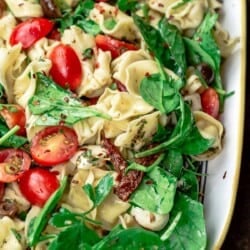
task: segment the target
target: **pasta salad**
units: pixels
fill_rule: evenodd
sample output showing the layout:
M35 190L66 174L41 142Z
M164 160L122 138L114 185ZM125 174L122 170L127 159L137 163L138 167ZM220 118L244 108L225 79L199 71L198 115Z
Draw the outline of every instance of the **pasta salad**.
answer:
M236 43L220 25L219 20L222 3L217 0L119 0L115 1L71 0L0 0L0 249L91 249L95 250L110 249L179 249L206 249L207 238L203 211L201 181L204 176L201 163L216 157L223 148L224 127L220 120L225 100L233 93L225 91L221 78L221 63L232 51Z

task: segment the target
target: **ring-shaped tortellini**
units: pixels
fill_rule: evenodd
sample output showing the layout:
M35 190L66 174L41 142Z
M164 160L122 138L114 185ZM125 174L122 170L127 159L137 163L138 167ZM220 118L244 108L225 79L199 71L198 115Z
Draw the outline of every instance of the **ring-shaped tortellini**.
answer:
M34 60L28 65L20 76L16 78L14 85L13 91L15 99L16 102L20 105L25 108L27 105L29 99L34 95L36 87L36 80L35 73L39 72L43 72L48 73L51 67L51 62L48 58L43 60Z
M220 121L217 120L211 116L201 111L197 111L195 112L194 113L194 117L196 124L196 125L199 130L199 131L204 138L214 140L214 142L211 148L206 152L200 155L195 156L194 158L198 160L208 160L214 158L222 149L222 141L224 133L224 129L223 126Z
M6 2L9 8L15 17L20 18L39 17L43 16L43 12L41 6L37 0L8 0L4 1Z
M95 46L95 41L94 36L91 35L86 33L80 28L74 25L71 26L71 27L65 30L64 31L61 38L62 43L67 44L69 44L78 54L79 58L82 58L83 56L83 52L87 49L93 49Z
M139 38L139 33L137 28L133 21L132 17L127 15L116 7L110 5L106 3L100 3L96 4L94 8L91 10L89 15L90 19L94 21L99 25L102 32L118 39L124 39L129 41L133 41Z
M101 132L103 128L104 124L104 119L96 117L92 117L80 121L74 124L73 127L78 137L78 141L80 145L87 144L100 144L101 140Z
M60 43L58 41L49 39L44 37L39 40L32 46L31 46L27 52L28 56L31 61L36 60L41 60L47 57L47 56L54 47Z
M153 107L145 102L140 96L137 96L131 95L127 92L121 92L116 90L112 90L107 88L103 94L99 99L96 106L97 109L102 111L106 113L112 117L112 120L122 120L135 117L141 115L146 114L152 111Z
M108 171L92 167L94 168L88 169L82 169L77 171L72 180L70 186L69 191L64 197L62 206L70 209L77 212L84 212L89 210L93 206L92 202L81 187L87 184L90 184L95 187L102 178L109 173L113 175L114 179L116 178L116 173ZM99 206L91 212L89 216L93 219L95 219L101 222L104 229L110 229L116 224L118 220L120 215L124 213L129 209L130 205L129 203L121 201L112 191Z
M216 43L217 43L222 57L227 58L225 57L231 56L229 55L233 53L232 52L237 44L241 40L238 38L230 38L230 36L228 32L223 29L221 25L217 22L215 28L214 32L213 32Z
M23 61L25 58L21 51L21 46L20 44L9 48L0 48L0 82L3 87L4 87L6 95L7 95L8 103L13 103L14 98L13 93L14 76L14 72L16 68L16 65L19 64L20 60Z
M131 210L131 215L133 215L138 224L147 229L154 231L159 231L165 227L168 222L169 218L169 214L157 214L147 210L145 210L139 207L133 207Z
M186 94L190 95L196 93L198 93L203 92L201 91L205 89L205 87L198 76L196 74L192 74L187 77L187 78L185 86L182 89L182 91L184 95Z
M203 19L205 13L208 7L208 5L207 0L193 0L185 3L184 4L182 0L150 0L149 3L150 8L151 8L165 14L170 23L175 25L181 30L197 28L199 26Z
M113 77L118 80L125 85L129 93L131 94L140 96L139 89L140 84L143 79L144 78L149 75L154 74L160 72L156 62L151 58L149 54L142 50L137 51L130 51L126 52L119 57L113 61L112 65L113 73ZM166 73L170 75L171 77L175 78L177 77L173 72L168 69L165 69Z
M12 32L12 31L16 25L16 20L12 14L10 13L6 13L0 20L0 47L5 47L7 43L8 45L9 43L9 39Z
M19 188L19 185L15 182L8 184L5 189L5 193L3 199L4 200L8 200L13 201L16 205L18 209L18 213L20 213L24 211L26 211L30 208L30 204L22 194Z
M76 166L77 169L86 169L84 170L90 169L93 167L105 167L106 165L106 163L109 158L107 154L107 152L102 146L98 145L84 145L86 146L82 146L80 150L75 153L75 154L70 160L71 163Z
M23 232L24 226L24 222L21 221L17 219L12 219L9 217L5 216L2 218L0 218L0 249L3 250L20 250L25 249L24 242ZM20 234L21 240L21 241L18 240L14 232L14 231L19 234Z
M150 141L152 140L152 136L154 135L157 130L158 125L160 116L160 112L157 111L140 117L130 122L125 132L117 136L114 141L115 146L123 148L130 148L135 150L139 150L139 149Z

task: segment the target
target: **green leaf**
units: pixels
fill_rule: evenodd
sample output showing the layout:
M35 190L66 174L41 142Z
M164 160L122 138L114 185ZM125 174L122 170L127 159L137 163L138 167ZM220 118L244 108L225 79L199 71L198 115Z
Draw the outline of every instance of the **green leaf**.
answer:
M91 108L85 107L81 104L81 102L74 97L73 94L66 90L55 84L52 80L41 73L37 73L37 86L35 94L28 102L28 106L31 112L35 115L40 115L36 121L36 125L57 125L63 122L68 125L72 125L81 120L91 117L100 117L105 119L109 119L109 116Z
M111 174L107 174L107 175L103 177L95 188L95 194L96 200L95 198L95 203L97 206L101 204L110 192L112 190L114 183L113 178Z
M171 130L164 127L160 124L158 124L157 130L155 134L154 133L152 141L155 142L161 142L166 141L169 137L171 133Z
M0 147L3 148L18 148L22 146L23 145L28 142L27 138L20 136L18 136L14 134L13 134L9 136L6 139L0 143ZM0 138L2 138L10 131L9 129L4 122L0 119Z
M30 222L29 226L28 227L28 234L27 239L29 247L30 246L34 246L38 243L40 236L48 221L48 218L51 213L54 209L60 200L63 194L67 184L67 177L64 177L59 188L52 194L40 212L38 216L33 218Z
M176 145L178 145L185 141L187 137L192 129L194 125L194 119L191 111L189 107L186 103L185 104L181 98L180 100L180 109L179 113L180 113L178 121L169 139L166 141L151 149L135 154L135 157L143 157L161 152L168 149L172 148Z
M177 180L175 177L168 173L160 167L156 167L144 176L142 183L140 185L132 195L129 201L134 205L158 214L165 214L170 212L173 206L176 188Z
M146 230L142 228L134 228L124 229L120 226L118 227L117 227L113 230L97 244L93 246L92 250L106 250L110 249L115 250L135 250L142 249L146 250L159 249L164 249L163 244L159 237L156 233L149 231Z
M171 112L177 108L179 104L180 100L179 102L180 97L179 95L174 88L171 87L172 83L168 82L165 81L160 74L153 74L144 78L142 81L140 85L140 93L144 100L151 105L157 109L162 113L166 113L167 114ZM170 82L171 81L175 81L173 79L169 77Z
M102 178L95 188L93 188L93 186L89 184L84 185L83 188L83 189L94 204L95 207L100 205L104 200L110 192L112 189L114 184L112 175L111 174L107 174Z
M115 19L113 18L107 18L106 20L105 18L104 25L108 30L112 30L116 25L117 23Z
M138 2L135 0L118 0L117 3L119 9L124 12L131 11L135 10L136 8L136 6Z
M101 32L101 30L98 24L93 21L94 20L86 19L82 19L84 20L80 20L75 23L75 25L84 30L85 32L95 36Z
M52 214L51 219L50 217L49 224L51 225L59 228L62 227L70 226L76 223L79 223L79 219L77 218L76 214L72 213L68 210L65 208L60 208L59 212Z
M148 47L151 52L160 62L162 64L166 67L176 72L176 63L173 59L171 55L170 51L167 46L168 46L164 40L161 36L160 32L152 26L147 23L140 17L136 15L132 15L135 23L139 29Z
M186 64L186 55L185 48L182 36L181 35L179 30L173 25L171 25L164 17L159 23L159 30L161 34L162 37L168 46L170 52L172 57L176 64L176 68L175 73L181 77L181 79L185 77L187 65Z
M175 150L169 150L165 155L165 157L161 165L165 169L170 173L174 175L175 177L179 178L181 174L183 166L183 157L181 153L179 151Z
M178 189L183 193L190 197L190 198L194 200L198 200L199 192L199 185L197 177L194 173L187 171L185 172L184 172L179 181Z
M171 224L178 214L181 213L181 217L178 222L172 233L169 237L164 244L166 249L177 250L196 250L205 249L207 237L206 234L205 224L203 212L203 208L202 204L189 198L189 197L180 193L176 193L175 204L172 210L170 218L169 224Z
M59 250L66 249L83 250L87 250L91 249L91 246L97 243L100 239L96 232L90 229L86 226L84 224L78 223L67 228L58 234L56 238L52 241L48 248L48 250Z
M99 25L93 21L89 19L88 18L90 12L94 7L94 1L92 0L84 0L86 1L81 1L80 0L73 13L71 9L65 12L62 18L57 18L56 21L58 27L61 32L73 25L75 25L79 27L84 30L84 31L93 35L95 35L101 32Z
M197 127L193 127L192 131L189 134L185 141L181 143L178 145L174 145L173 148L174 148L183 154L190 155L197 155L201 154L205 152L214 144L214 140L212 139L207 139L203 137L202 136L199 131Z

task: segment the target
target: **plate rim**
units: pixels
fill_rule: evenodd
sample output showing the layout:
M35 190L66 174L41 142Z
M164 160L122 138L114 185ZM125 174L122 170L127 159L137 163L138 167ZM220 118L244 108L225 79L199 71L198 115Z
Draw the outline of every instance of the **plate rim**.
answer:
M245 100L246 78L246 48L247 16L246 1L244 0L240 0L241 16L241 57L240 62L241 60L240 81L240 108L241 106L239 117L240 115L239 129L237 141L237 154L236 161L237 163L235 167L235 174L233 180L233 186L229 211L226 217L225 224L218 238L213 247L213 250L220 250L224 242L230 226L234 212L237 194L239 183L240 172L242 159L243 143L244 126L245 104Z

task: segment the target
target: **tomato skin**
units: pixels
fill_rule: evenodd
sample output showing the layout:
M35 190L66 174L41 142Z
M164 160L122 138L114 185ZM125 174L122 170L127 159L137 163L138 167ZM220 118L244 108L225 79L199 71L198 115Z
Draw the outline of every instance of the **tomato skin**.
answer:
M138 49L134 44L125 42L123 41L117 40L105 35L97 35L95 39L96 45L96 46L104 51L110 51L111 53L112 58L114 59L121 55L123 53L129 50L138 50Z
M5 107L4 106L2 110L0 110L0 114L5 121L7 125L10 129L14 127L16 125L17 125L21 128L16 132L17 135L24 136L26 135L26 131L25 127L26 123L25 110L19 105L14 104L9 107L11 108Z
M57 30L59 29L54 29L48 34L48 38L54 40L60 41L61 39L61 33Z
M203 113L204 112L208 114L215 118L218 118L219 114L219 105L220 107L219 98L217 92L212 88L208 88L203 92L201 94L201 101Z
M68 127L64 126L51 126L47 127L36 134L33 138L31 142L30 153L35 162L45 167L50 167L68 160L72 157L77 150L78 144L78 140L77 135L74 130Z
M64 88L70 88L70 90L75 91L80 85L82 80L83 74L81 64L79 59L76 53L72 47L68 45L60 44L59 43L52 51L49 57L52 63L52 68L51 66L50 74L55 82Z
M5 184L2 182L0 182L0 203L4 195L5 189Z
M14 29L10 37L10 43L12 46L21 43L23 49L26 49L30 47L36 42L40 39L46 36L52 29L54 25L55 24L51 21L45 18L31 18L17 25Z
M25 172L23 176L20 178L19 183L20 190L27 200L32 204L41 207L44 205L54 191L58 189L59 185L59 182L55 174L44 169L38 168L34 168Z
M0 182L9 183L17 180L18 179L30 168L31 162L30 156L25 152L19 149L5 149L0 151Z

